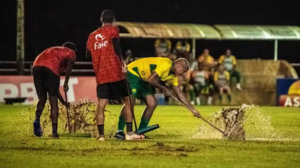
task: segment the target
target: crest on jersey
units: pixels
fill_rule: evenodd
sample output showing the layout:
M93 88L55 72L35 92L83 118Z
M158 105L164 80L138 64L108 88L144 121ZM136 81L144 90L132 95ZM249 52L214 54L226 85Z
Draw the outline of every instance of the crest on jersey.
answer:
M98 42L99 40L100 38L102 41L106 38L101 34L96 34L95 38Z
M97 50L103 48L101 47L106 47L108 43L108 41L104 39L106 38L101 34L96 34L95 36L96 42L94 44L94 50Z

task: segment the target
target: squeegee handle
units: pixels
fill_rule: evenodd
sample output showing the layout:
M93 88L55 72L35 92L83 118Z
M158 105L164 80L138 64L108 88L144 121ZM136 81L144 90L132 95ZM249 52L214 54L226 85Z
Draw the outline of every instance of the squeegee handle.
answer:
M224 135L225 135L225 132L218 128L208 121L201 116L199 118L201 119L208 124L220 132ZM175 97L176 96L171 95L171 96L174 100L178 102L185 107L190 111L192 112L192 110L186 105Z

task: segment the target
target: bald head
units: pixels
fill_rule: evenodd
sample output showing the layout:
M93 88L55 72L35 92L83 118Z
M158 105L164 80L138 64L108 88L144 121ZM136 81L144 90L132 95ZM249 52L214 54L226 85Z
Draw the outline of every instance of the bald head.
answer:
M190 66L188 60L184 58L180 58L174 61L174 72L176 76L182 75L183 74L187 72L190 68Z

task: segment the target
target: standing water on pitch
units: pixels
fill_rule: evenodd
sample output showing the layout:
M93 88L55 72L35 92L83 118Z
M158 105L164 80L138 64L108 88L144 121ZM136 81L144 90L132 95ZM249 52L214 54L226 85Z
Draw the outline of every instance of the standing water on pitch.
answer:
M222 109L210 116L208 120L215 124L218 127L224 130L228 139L237 140L254 139L258 138L267 139L273 139L277 136L271 123L271 118L263 114L265 112L257 106L253 105L248 105L244 104L239 107L227 107ZM205 123L202 123L198 128L198 130L194 138L207 139L221 139L225 137L217 131L212 128Z

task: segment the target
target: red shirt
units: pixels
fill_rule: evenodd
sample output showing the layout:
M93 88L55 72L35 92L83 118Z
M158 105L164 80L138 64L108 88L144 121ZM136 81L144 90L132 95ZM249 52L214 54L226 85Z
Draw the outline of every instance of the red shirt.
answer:
M74 51L66 47L52 47L45 50L40 54L38 56L35 60L33 64L33 67L38 66L43 66L48 68L53 71L56 75L60 76L60 74L66 70L66 58L70 58L75 61L75 58L76 56Z
M95 72L96 80L97 84L101 84L119 81L124 79L124 76L122 72L122 64L119 58L116 54L112 43L112 39L115 38L119 38L119 28L111 25L106 25L102 27L91 33L88 39L87 45L87 49L91 52L93 67Z

